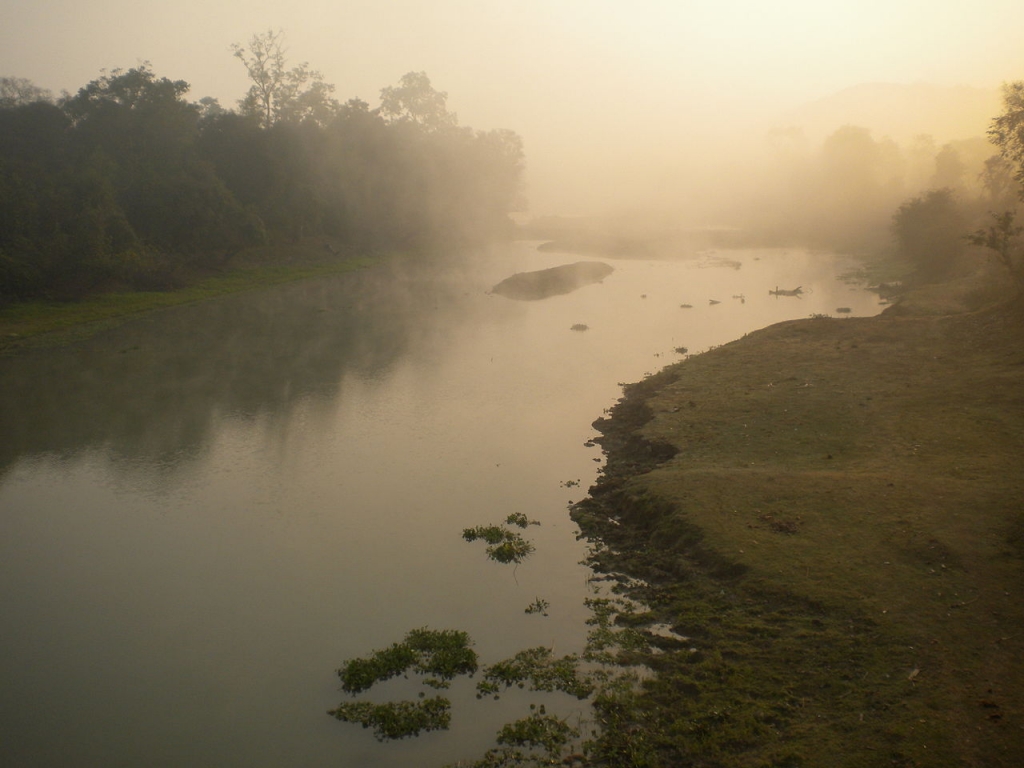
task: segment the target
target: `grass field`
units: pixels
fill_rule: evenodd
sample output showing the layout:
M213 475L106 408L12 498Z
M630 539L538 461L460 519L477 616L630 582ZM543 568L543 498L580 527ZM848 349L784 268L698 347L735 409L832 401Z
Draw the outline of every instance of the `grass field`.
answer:
M657 672L606 739L647 745L636 765L767 766L1017 766L1024 751L1024 489L1024 307L1019 299L978 306L979 284L964 281L923 289L878 318L818 318L782 323L678 364L630 388L609 419L599 423L610 458L604 476L574 517L600 543L595 564L642 580L630 592L651 607L651 619L668 624L684 639L648 660Z

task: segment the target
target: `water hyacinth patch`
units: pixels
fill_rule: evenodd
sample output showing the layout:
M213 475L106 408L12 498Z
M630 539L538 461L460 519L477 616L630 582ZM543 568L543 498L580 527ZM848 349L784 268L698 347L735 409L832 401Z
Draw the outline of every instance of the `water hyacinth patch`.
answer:
M416 665L416 672L433 675L424 682L435 687L448 687L449 682L458 675L475 673L478 665L477 654L470 648L471 642L468 633L460 630L440 630L418 629L408 633L404 642L419 655Z
M373 728L374 736L380 741L399 739L418 735L423 731L445 730L449 727L451 719L451 704L446 698L439 696L418 701L401 701L378 704L363 701L344 703L327 713L341 721L358 723L364 728Z
M523 611L527 614L535 614L539 613L543 616L548 616L547 611L551 604L546 600L539 597Z
M500 746L487 751L482 758L471 763L461 762L457 764L458 768L510 768L514 766L547 766L560 764L569 765L579 765L579 754L562 757L570 745L580 737L580 729L552 715L547 715L542 705L538 711L526 717L503 726L495 740Z
M519 513L513 513L507 516L505 522L508 525L513 525L524 529L530 525L540 526L539 521L529 519L526 514L521 512Z
M551 650L545 647L535 647L518 652L511 658L485 668L483 679L477 685L478 695L496 695L513 686L544 692L562 691L582 700L590 695L594 687L592 682L578 672L579 658L573 654L554 659Z
M342 683L342 689L348 693L355 694L363 692L375 684L403 674L417 661L417 653L405 644L396 643L383 650L374 651L369 657L352 659L337 671Z
M556 717L546 714L542 706L540 711L502 727L497 737L497 742L502 745L542 749L552 758L556 757L562 748L573 739L579 737L579 731Z
M433 630L422 628L408 632L403 642L393 644L386 649L374 651L369 657L350 659L337 672L345 692L355 694L363 692L375 684L406 673L411 670L418 674L431 676L425 683L436 688L446 687L453 678L462 674L471 674L477 670L477 653L470 648L471 643L468 633L458 630Z
M535 551L533 544L524 538L521 534L499 525L489 525L464 529L462 535L465 540L471 542L481 538L487 543L486 554L492 560L502 563L520 563ZM525 515L513 514L506 519L507 523L523 528L531 524L540 524L529 520Z

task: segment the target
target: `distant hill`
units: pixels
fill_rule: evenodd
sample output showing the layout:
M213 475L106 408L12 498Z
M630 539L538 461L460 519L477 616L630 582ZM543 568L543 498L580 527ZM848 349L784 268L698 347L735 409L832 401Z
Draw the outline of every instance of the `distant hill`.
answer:
M806 104L780 116L778 127L796 126L802 128L806 136L813 140L820 140L844 125L859 125L871 129L876 138L887 136L903 144L919 134L931 134L938 144L985 135L991 120L1002 110L1001 95L999 89L984 89L967 86L942 86L920 83L911 85L888 83L868 83L854 86Z

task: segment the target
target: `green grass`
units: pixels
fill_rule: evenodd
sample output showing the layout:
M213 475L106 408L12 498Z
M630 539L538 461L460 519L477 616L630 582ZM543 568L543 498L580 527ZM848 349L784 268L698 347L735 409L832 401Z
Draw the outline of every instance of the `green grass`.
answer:
M139 314L176 306L195 303L235 293L262 289L295 281L354 271L372 265L376 260L367 256L323 263L251 266L235 269L225 274L204 278L187 287L166 291L139 291L104 293L75 302L33 301L17 303L0 309L0 354L44 346L58 346L87 337Z
M574 520L599 542L591 561L596 570L630 575L638 586L625 592L686 640L649 657L652 676L635 695L594 703L605 726L593 754L614 765L801 766L934 766L1011 765L1023 749L1019 724L1023 612L1019 598L1024 534L1019 463L1024 437L1021 415L1024 310L1018 301L971 314L937 315L918 298L920 312L861 319L805 320L779 324L675 366L628 388L599 441L611 453L597 493L574 509Z

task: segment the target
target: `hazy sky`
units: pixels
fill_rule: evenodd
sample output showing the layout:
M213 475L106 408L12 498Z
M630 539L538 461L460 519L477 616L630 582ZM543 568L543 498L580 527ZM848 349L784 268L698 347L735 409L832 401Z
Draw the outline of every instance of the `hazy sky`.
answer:
M445 91L462 124L482 129L511 128L522 135L526 144L530 207L539 212L622 202L643 187L657 186L658 175L685 174L688 163L699 163L701 142L761 130L767 116L864 82L930 83L995 88L1007 80L1024 78L1024 0L267 0L179 0L0 0L0 75L25 77L55 92L77 89L107 69L128 68L148 59L158 75L191 82L193 99L212 95L230 107L248 88L243 69L229 48L267 29L284 29L292 63L307 61L335 86L338 99L360 97L376 107L380 90L410 71L426 71L436 88Z

